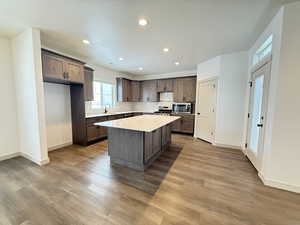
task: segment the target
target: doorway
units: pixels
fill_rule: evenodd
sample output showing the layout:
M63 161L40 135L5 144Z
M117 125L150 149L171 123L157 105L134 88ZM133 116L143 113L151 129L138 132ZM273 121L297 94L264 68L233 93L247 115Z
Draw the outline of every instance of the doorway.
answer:
M215 132L215 126L216 96L217 82L216 78L211 80L199 81L198 83L197 90L197 94L196 129L196 137L205 141L212 143L214 142Z
M247 139L246 150L246 154L249 159L257 170L260 171L262 166L263 150L264 138L266 118L267 105L269 86L271 67L271 61L269 61L259 68L253 71L251 75L250 86L250 98L249 103L248 124Z

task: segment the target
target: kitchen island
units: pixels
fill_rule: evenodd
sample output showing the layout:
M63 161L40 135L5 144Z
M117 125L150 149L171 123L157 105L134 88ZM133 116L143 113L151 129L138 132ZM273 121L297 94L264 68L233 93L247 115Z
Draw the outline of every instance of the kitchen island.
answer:
M101 126L108 127L108 153L112 164L117 164L139 170L144 170L164 151L165 151L171 142L171 124L181 118L176 116L145 115L103 122L95 123L96 126Z

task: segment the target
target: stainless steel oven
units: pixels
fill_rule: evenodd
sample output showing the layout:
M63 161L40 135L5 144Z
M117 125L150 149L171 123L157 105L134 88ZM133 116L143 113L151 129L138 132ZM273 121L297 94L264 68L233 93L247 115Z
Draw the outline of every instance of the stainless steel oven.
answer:
M192 112L192 104L190 103L174 103L172 106L172 112L175 113L184 113L191 114Z

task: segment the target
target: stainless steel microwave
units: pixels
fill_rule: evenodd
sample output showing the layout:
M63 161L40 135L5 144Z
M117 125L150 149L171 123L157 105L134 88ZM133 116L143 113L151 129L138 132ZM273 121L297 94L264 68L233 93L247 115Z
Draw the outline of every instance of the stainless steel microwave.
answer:
M192 113L192 104L190 103L174 103L172 106L172 112L175 113Z

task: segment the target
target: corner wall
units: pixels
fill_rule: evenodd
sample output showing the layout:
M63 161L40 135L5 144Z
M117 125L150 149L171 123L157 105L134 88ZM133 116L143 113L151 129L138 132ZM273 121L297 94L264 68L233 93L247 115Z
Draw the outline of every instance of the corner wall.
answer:
M248 74L247 70L248 66L248 52L238 52L235 53L218 56L205 62L199 64L197 70L197 80L199 81L212 78L216 78L218 84L216 110L216 122L214 142L213 144L241 149L243 148L244 140L243 136L244 128L245 105L247 84Z
M16 90L16 99L19 135L19 147L21 155L41 165L49 162L47 150L46 136L44 98L43 81L42 76L41 53L40 34L39 30L32 29L28 29L16 37L15 37L12 42L14 69L14 78Z
M278 79L274 103L274 111L272 133L272 137L270 145L270 151L267 152L265 169L263 175L266 182L269 185L300 193L300 165L299 161L300 157L299 145L300 133L300 103L299 98L300 94L300 90L299 86L300 82L300 33L299 29L300 25L300 2L295 2L285 6L283 10L281 39L279 67L278 72Z
M16 97L14 83L13 71L12 70L13 66L12 62L11 45L11 41L7 39L0 38L0 100L1 104L0 117L0 160L7 159L16 156L19 152L18 137L17 110L16 101Z

